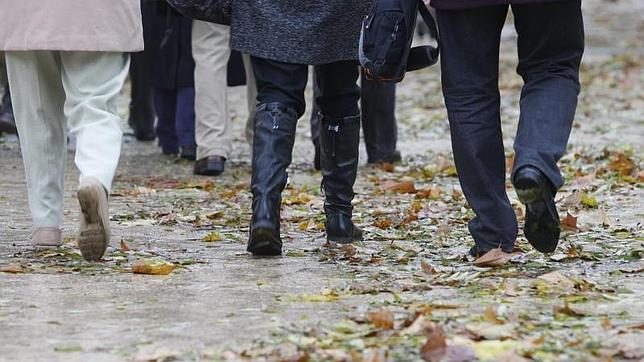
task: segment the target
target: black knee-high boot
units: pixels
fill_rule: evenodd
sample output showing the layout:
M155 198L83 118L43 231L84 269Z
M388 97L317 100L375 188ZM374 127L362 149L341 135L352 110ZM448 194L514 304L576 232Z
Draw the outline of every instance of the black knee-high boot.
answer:
M360 130L360 114L336 119L331 119L322 115L322 125L320 135L321 148L322 188L325 195L326 232L328 240L341 243L349 243L353 241L362 240L362 231L352 221L352 201L354 196L353 189L357 174Z
M252 253L262 255L280 255L282 250L282 243L280 235L280 217L281 193L286 185L287 179L287 168L291 162L297 119L296 112L279 103L261 104L257 110L254 131L251 189L253 195L252 208L252 215L249 240L247 250Z

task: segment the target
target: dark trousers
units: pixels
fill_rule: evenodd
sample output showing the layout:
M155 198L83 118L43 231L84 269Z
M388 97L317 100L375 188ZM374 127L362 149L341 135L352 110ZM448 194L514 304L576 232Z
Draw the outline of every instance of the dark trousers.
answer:
M264 104L278 102L294 110L300 118L304 112L306 105L304 94L308 76L308 66L303 64L293 64L255 57L251 57L251 61L256 80L258 92L258 104ZM314 71L321 92L316 98L316 102L324 116L334 119L359 114L358 101L360 97L360 89L357 84L357 79L359 74L357 63L353 61L342 61L315 66Z
M140 129L151 129L154 125L149 123L153 123L154 119L154 109L152 92L152 88L149 77L149 63L143 51L136 53L131 53L130 73L131 84L130 116L132 124Z
M397 124L395 116L395 99L396 85L393 83L378 83L361 78L361 89L360 106L362 113L362 125L364 140L368 158L368 162L376 162L392 155L397 151ZM319 109L316 102L314 102L310 121L312 140L316 146L319 142L320 123L318 115ZM319 94L319 87L314 79L314 97Z
M441 43L442 84L450 125L454 157L460 181L465 195L476 216L468 226L479 250L484 251L501 246L505 250L512 249L517 235L517 219L506 194L505 181L505 161L500 116L500 97L498 87L498 74L500 35L508 10L507 5L461 10L439 10L437 14ZM560 188L564 182L556 163L565 151L574 118L579 90L579 68L584 46L584 35L580 0L536 4L512 5L516 30L518 34L518 73L525 81L521 92L519 125L514 145L515 157L513 175L519 168L528 165L538 168L550 181L555 189Z
M195 95L194 87L183 87L175 89L170 89L154 88L154 100L157 117L157 125L156 130L159 141L164 153L170 154L178 152L178 147L196 147L195 136L195 113L194 109Z
M4 93L0 101L0 114L9 114L13 115L13 110L8 81L4 86Z

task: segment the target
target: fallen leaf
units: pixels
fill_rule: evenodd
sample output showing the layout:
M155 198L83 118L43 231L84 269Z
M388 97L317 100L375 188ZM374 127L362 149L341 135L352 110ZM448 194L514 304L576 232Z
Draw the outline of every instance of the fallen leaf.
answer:
M545 281L551 285L563 289L573 289L575 285L574 281L557 271L555 271L539 276L538 279Z
M387 229L391 227L393 223L392 222L390 219L382 218L375 220L372 225L380 229Z
M132 272L136 274L163 275L168 275L178 266L174 264L160 258L151 258L138 260L132 265Z
M426 261L425 260L421 260L421 270L425 273L431 275L435 275L439 273L440 272Z
M580 199L581 205L585 206L589 208L596 208L598 207L598 203L597 199L593 196L591 196L586 192L582 192L580 195Z
M566 217L560 221L562 225L565 229L572 230L577 230L577 221L578 217L573 215L569 212L567 212Z
M623 176L627 176L632 174L635 168L635 165L628 155L622 152L617 152L612 155L609 163L609 167L611 170L619 172Z
M0 268L0 272L11 273L15 274L19 273L23 273L26 271L25 270L22 266L14 264L9 264Z
M553 308L555 316L556 315L561 315L561 314L574 317L581 317L585 315L586 314L582 312L575 309L571 308L568 302L565 302L564 306L554 306Z
M120 244L120 251L124 253L125 253L131 250L128 246L123 239L121 239Z
M391 173L395 171L395 167L394 164L387 162L380 162L382 163L377 163L377 165L376 166L383 171Z
M409 181L400 181L402 182L394 181L386 181L382 186L383 189L390 192L399 193L403 194L416 193L417 191L413 182Z
M312 302L314 303L319 302L330 302L335 301L340 299L340 296L336 293L332 291L321 294L313 295L296 295L288 297L289 301L294 302Z
M432 329L426 330L426 334L427 338L420 351L422 359L426 361L433 362L438 362L446 355L447 351L447 344L443 332L439 327L434 324Z
M202 240L205 242L216 242L224 240L220 233L216 232L213 231L204 236Z
M394 317L393 313L389 310L385 308L381 308L376 310L371 311L368 313L368 317L372 325L376 328L386 330L390 330L394 328Z
M485 309L484 314L484 318L489 322L495 324L505 324L505 321L499 318L497 313L491 305L487 305Z
M416 199L439 199L442 194L442 189L438 186L432 186L432 187L425 189L421 189L417 190L417 192L415 196Z
M494 267L501 266L509 262L513 258L521 254L517 252L509 253L504 252L501 248L497 248L490 250L475 260L474 260L473 264L478 267Z

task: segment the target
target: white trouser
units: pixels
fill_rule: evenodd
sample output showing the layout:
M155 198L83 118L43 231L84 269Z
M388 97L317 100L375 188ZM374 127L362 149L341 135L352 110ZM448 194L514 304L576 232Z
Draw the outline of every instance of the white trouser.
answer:
M109 193L120 154L122 136L116 101L128 73L129 54L106 52L42 51L7 51L6 60L16 122L18 130L27 180L30 210L35 227L60 227L63 204L63 193L68 132L77 138L75 162L80 172L80 183L86 177L97 177Z
M228 97L227 84L227 65L230 54L230 26L223 25L200 21L194 21L192 31L192 51L195 64L195 135L197 146L197 159L216 155L228 158L232 146L231 125L227 101Z

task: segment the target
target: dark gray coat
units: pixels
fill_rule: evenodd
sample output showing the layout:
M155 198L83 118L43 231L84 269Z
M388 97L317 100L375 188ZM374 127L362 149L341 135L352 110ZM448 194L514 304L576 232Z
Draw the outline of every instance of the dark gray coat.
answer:
M291 63L318 65L345 60L357 60L358 42L361 23L374 0L236 0L232 3L231 44L233 49L259 57Z
M562 1L560 0L431 0L431 6L437 9L462 9L496 5L513 4L543 3L545 2Z

